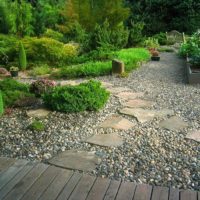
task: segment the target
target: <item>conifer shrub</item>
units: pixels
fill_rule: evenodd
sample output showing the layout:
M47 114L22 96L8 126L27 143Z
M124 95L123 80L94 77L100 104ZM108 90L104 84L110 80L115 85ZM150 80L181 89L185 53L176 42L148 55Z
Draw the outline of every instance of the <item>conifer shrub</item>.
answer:
M4 112L4 106L3 101L2 92L0 90L0 117Z
M79 112L87 110L90 111L96 111L103 107L107 101L109 97L109 93L105 89L101 87L101 83L97 81L91 80L89 82L85 83L81 83L80 85L76 86L58 86L53 88L50 92L46 93L42 96L42 98L46 106L52 110L69 113L72 112Z
M24 47L21 41L19 44L19 65L21 70L26 70L27 65L26 54Z

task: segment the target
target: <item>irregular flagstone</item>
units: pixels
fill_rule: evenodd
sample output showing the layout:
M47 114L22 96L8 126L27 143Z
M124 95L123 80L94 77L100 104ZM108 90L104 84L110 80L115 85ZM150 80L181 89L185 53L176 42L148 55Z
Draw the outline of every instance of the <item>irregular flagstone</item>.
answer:
M95 170L97 164L98 165L100 163L100 159L95 155L95 152L78 151L74 150L68 150L70 151L66 151L59 154L48 161L51 164L60 167L68 169L79 170L88 172L91 171Z
M171 110L166 109L162 110L147 110L140 108L125 108L121 110L120 109L120 113L132 116L136 118L139 122L143 123L149 121L154 119L152 118L159 117L161 118L166 116L168 115L172 115L175 113Z
M91 137L86 140L87 143L93 144L101 146L110 147L115 146L113 147L121 146L123 143L123 139L116 134L114 133L110 134L107 134L95 135Z
M136 108L142 108L149 107L153 105L153 102L152 101L148 101L139 99L133 99L135 100L130 100L126 102L123 102L122 105L127 107Z
M112 128L116 129L127 130L133 127L134 125L135 127L135 124L124 118L118 115L114 115L110 117L103 122L100 126L100 127L107 128Z
M70 85L73 86L80 84L75 81L69 80L71 81L60 81L59 85L62 86Z
M189 124L185 122L177 116L174 116L170 118L161 122L159 125L162 129L163 128L174 131L183 129L187 127L188 125Z
M186 137L187 139L196 140L194 141L200 142L200 130L198 130L187 134Z
M124 100L129 100L133 99L132 100L137 98L140 97L141 97L145 94L141 92L133 93L135 92L120 92L120 93L115 95L115 96Z
M110 88L113 87L113 84L112 84L108 82L101 82L102 86L106 88Z
M107 89L110 93L115 94L127 91L131 91L131 89L123 87L110 87L112 88L107 88Z
M50 111L46 109L40 108L42 109L28 110L26 113L28 117L36 117L40 118L48 116L48 114L52 111Z

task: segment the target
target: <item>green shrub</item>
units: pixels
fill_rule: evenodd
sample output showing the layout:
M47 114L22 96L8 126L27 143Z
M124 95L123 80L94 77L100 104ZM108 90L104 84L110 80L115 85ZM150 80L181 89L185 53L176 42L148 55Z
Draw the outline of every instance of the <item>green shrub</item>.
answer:
M24 47L21 41L19 44L19 65L21 70L26 70L27 65L26 54Z
M0 117L4 112L4 106L3 101L2 92L0 90Z
M57 31L51 29L47 29L45 33L44 32L43 37L50 38L51 38L58 41L63 42L64 39L64 35L61 33Z
M52 71L48 65L46 64L42 64L44 65L40 65L33 68L29 73L29 75L34 76L39 76L37 75L41 76L40 75L50 74L51 70Z
M149 49L152 48L158 48L159 46L158 39L157 39L150 37L149 38L145 40L143 45L145 45L143 46Z
M153 38L157 39L159 44L162 45L167 45L168 43L166 33L161 33L163 32L159 33L153 36Z
M41 122L37 120L33 121L28 127L30 130L35 131L39 131L37 132L41 131L44 131L45 129L45 125Z
M42 97L44 102L46 106L52 110L54 110L64 112L78 112L87 110L90 111L96 111L103 107L107 101L109 97L109 92L108 92L103 88L101 88L101 83L96 81L90 81L86 83L83 83L77 86L62 86L64 87L59 86L54 88L51 92L47 93Z
M3 99L6 108L7 107L12 106L16 101L24 98L27 97L33 96L34 95L30 94L28 85L21 83L20 83L15 80L11 79L7 78L9 79L5 79L1 81L0 82L0 90L2 91Z

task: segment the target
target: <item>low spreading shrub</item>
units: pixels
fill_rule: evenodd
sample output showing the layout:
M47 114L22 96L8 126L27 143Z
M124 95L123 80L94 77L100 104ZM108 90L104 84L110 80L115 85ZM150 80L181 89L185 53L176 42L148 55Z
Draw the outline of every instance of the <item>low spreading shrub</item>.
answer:
M101 83L96 81L90 80L92 81L86 82L88 83L83 83L77 86L58 86L54 88L53 89L53 90L49 92L44 94L42 98L46 106L52 110L54 110L62 112L78 112L87 110L92 111L96 111L103 107L107 101L109 97L109 93L105 89L101 87Z
M20 83L15 80L7 78L1 81L0 82L0 90L2 91L3 99L6 108L7 107L13 106L16 101L24 98L27 97L33 96L34 95L30 94L28 85L21 83Z
M41 122L37 120L33 121L28 127L30 130L34 131L38 131L38 132L46 130L45 129L45 125Z
M158 48L159 46L159 44L158 39L152 38L154 37L150 37L143 42L144 47L149 48L147 49Z
M51 38L58 41L63 42L64 39L64 35L61 33L57 31L51 29L47 29L45 33L44 32L43 37L50 38Z
M153 38L157 39L159 44L162 45L167 45L168 43L166 33L163 33L161 32L153 36Z
M54 81L49 80L45 79L40 79L42 80L38 80L34 82L31 84L29 89L31 93L35 94L36 97L41 97L43 93L44 95L45 91L46 93L50 91L56 84Z
M51 69L50 68L47 64L42 64L44 65L39 65L33 68L29 73L29 75L34 76L41 76L39 75L51 74L49 73L53 70Z

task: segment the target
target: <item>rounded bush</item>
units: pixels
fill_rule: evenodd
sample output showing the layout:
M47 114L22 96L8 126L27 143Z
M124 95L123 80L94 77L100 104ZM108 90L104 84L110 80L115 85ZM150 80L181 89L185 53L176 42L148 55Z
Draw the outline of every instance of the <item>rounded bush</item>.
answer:
M53 89L53 90L49 92L44 94L42 98L46 106L52 110L54 110L64 112L78 112L87 110L92 111L96 111L103 107L107 101L109 97L109 93L105 89L101 87L101 83L96 81L90 80L92 81L86 82L88 83L83 83L77 86L58 86L54 88Z

